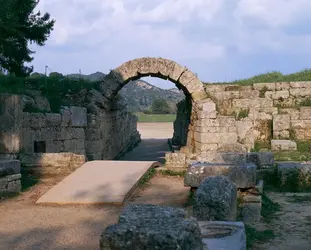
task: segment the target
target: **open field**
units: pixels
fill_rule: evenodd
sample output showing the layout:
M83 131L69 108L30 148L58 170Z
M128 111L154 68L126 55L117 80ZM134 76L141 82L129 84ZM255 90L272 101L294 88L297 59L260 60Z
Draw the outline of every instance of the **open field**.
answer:
M145 122L149 123L154 122L174 122L176 118L176 115L174 114L146 114L138 112L134 114L138 117L138 122Z

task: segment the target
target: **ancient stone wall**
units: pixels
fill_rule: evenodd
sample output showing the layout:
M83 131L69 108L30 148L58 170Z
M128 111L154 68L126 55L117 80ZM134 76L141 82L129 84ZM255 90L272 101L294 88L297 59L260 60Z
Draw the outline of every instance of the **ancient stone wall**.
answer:
M196 116L193 127L189 126L188 140L187 141L188 148L193 147L196 154L196 159L204 160L211 151L224 152L248 152L253 149L256 141L264 141L268 143L273 139L311 140L311 82L286 82L282 83L257 83L249 86L231 85L214 85L206 84L205 89L209 98L197 101L192 106L192 116ZM185 110L185 103L180 102L179 105L179 114L175 123L175 130L179 131L184 129L183 123L186 116L179 115ZM180 141L185 141L185 134L175 133L173 139ZM194 128L194 140L189 135ZM188 152L180 150L187 154Z
M77 161L83 164L85 160L84 155L90 160L113 159L127 150L139 142L140 138L136 125L137 117L128 113L124 107L116 102L109 102L109 109L99 108L95 111L87 105L84 107L70 106L61 108L60 113L35 113L23 112L25 101L31 99L31 97L3 94L0 98L0 158L5 159L12 159L21 158L23 164L27 164L31 167L39 165L42 166L52 166L51 158L47 154L54 156L55 159L60 157L64 162L61 168L63 173L66 166L72 165L76 166ZM58 153L59 157L54 154Z

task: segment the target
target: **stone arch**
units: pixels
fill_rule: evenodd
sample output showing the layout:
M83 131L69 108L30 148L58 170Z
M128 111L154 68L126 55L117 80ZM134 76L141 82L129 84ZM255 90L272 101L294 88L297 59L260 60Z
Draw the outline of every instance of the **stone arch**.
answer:
M107 75L105 76L100 85L100 89L104 96L109 99L113 99L122 88L124 86L130 81L139 79L139 78L148 76L157 77L162 79L169 80L174 83L180 89L182 89L186 96L190 96L193 101L197 101L203 99L207 97L204 88L203 83L199 80L197 76L187 68L180 65L173 61L166 59L161 58L143 57L126 62L117 68L113 70Z

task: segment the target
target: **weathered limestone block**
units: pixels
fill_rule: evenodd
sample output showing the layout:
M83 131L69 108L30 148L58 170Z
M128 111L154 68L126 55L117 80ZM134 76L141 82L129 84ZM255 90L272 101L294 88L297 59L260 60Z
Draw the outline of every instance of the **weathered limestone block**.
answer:
M245 144L248 144L253 145L254 143L254 136L252 128L253 128L253 122L251 121L236 121L236 129L238 142Z
M273 134L273 138L276 139L288 139L290 138L290 134L289 130L283 130L281 131L274 131Z
M292 120L291 123L291 127L295 129L299 129L310 130L311 128L311 120Z
M193 216L202 222L202 220L227 221L235 221L237 214L237 188L227 177L223 176L212 176L204 179L203 181L199 186L195 194L195 203L193 207Z
M246 145L239 143L229 144L225 144L219 143L218 146L218 152L235 152L237 153L248 152L248 147Z
M261 217L262 202L262 198L261 195L243 195L241 196L242 200L241 209L241 213L242 221L246 224L248 225L256 223L260 221Z
M70 152L75 153L85 149L85 143L84 139L73 139L71 140L65 140L64 143L64 152Z
M20 174L21 168L21 162L18 160L1 160L0 163L0 177L8 175L11 175Z
M87 109L82 107L78 107L72 106L70 107L71 115L71 126L76 127L83 127L87 126Z
M259 97L259 93L261 93L257 90L246 90L242 91L239 91L239 98L244 99L250 99L257 98Z
M290 87L293 88L311 88L311 82L309 81L302 81L300 82L290 82Z
M311 95L311 88L291 88L290 91L290 95L296 97L296 98L299 97L306 97Z
M201 229L203 240L202 240L205 246L205 249L211 249L215 250L219 249L224 250L246 250L246 238L245 227L243 222L235 222L213 221L198 221L199 225Z
M269 91L265 92L265 98L270 99L276 100L281 99L286 99L290 97L289 91L287 90L282 90L280 91Z
M28 115L30 120L29 123L31 128L35 129L39 129L47 126L46 123L46 118L44 114L42 113L29 113Z
M218 149L218 144L210 144L200 143L196 141L195 142L195 148L198 152L202 152L217 151Z
M171 168L182 168L187 167L186 164L186 154L182 153L166 153L165 156L165 163L166 167Z
M245 164L246 162L246 154L244 153L228 152L224 152L211 151L207 152L202 152L196 153L196 160L200 162L204 162L219 163L224 164L222 163L229 164Z
M303 120L311 120L311 107L300 107L300 119Z
M196 141L200 143L216 144L220 143L225 142L228 144L233 144L237 143L237 139L238 140L236 132L218 133L203 133L195 132L194 135L195 141Z
M64 141L60 140L54 140L50 141L46 141L46 153L57 153L64 152L65 150ZM25 153L32 153L27 151L26 151Z
M278 82L276 83L275 84L275 89L276 91L283 90L289 90L290 87L290 83L288 82Z
M236 111L240 110L244 110L248 108L253 108L260 109L269 108L273 107L273 100L268 99L264 98L258 98L256 99L234 99L232 103L233 106Z
M258 168L265 166L273 165L274 163L274 157L273 152L251 152L247 154L247 162L251 162L255 164Z
M271 150L274 151L296 151L297 149L297 143L295 141L287 140L271 140Z
M36 139L36 134L34 129L28 128L23 128L22 127L21 132L22 138L21 136L22 141L21 143L21 147L25 153L33 153L34 151L34 142Z
M47 113L45 114L46 120L46 126L49 127L57 127L61 126L61 114L53 113Z
M167 207L147 204L148 205L131 205L126 207L119 219L118 224L111 225L107 227L100 237L100 250L130 250L135 249L139 250L152 249L156 249L160 248L164 250L176 249L185 250L203 250L202 236L200 228L196 220L193 218L186 219L186 212L176 208Z
M300 110L296 108L280 108L279 111L280 114L287 114L289 115L291 120L296 120L300 119Z
M273 131L279 131L286 130L290 129L290 115L286 114L281 114L279 115L274 115L273 118Z
M71 117L71 112L69 108L63 108L60 110L61 118L61 126L62 126L66 127L70 125Z
M256 173L257 169L256 165L252 163L243 164L237 165L239 164L232 164L210 163L199 163L195 162L188 167L184 180L184 185L192 187L198 187L206 177L223 175L227 177L231 181L239 188L248 188L256 186Z
M261 90L266 89L271 91L275 91L276 87L276 84L274 83L255 83L254 85L253 83L253 88L256 90Z
M238 99L240 98L240 92L238 91L224 91L222 92L217 92L213 94L214 98L219 101L223 101L227 100Z
M70 153L37 153L35 154L20 154L20 159L21 163L25 166L25 170L27 170L35 174L38 174L42 176L64 176L69 174L84 164L86 160L85 155L82 155Z

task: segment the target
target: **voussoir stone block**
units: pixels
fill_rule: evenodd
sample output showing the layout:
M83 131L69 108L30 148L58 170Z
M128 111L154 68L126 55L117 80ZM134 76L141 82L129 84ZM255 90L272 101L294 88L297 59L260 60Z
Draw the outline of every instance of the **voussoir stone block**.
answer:
M169 250L173 249L188 250L203 250L202 236L200 228L195 218L186 219L186 212L181 209L156 205L145 204L141 205L131 205L125 208L119 219L118 224L108 226L101 235L100 240L100 250L135 250L158 249Z
M197 187L208 177L215 176L225 176L237 186L237 188L248 188L256 186L256 177L257 167L254 163L236 164L209 163L200 162L196 162L189 165L184 180L184 186Z
M204 220L221 221L232 221L236 220L237 212L237 189L236 185L231 182L228 177L222 176L212 176L204 179L204 180L199 186L195 194L195 203L193 207L193 216L200 221Z

